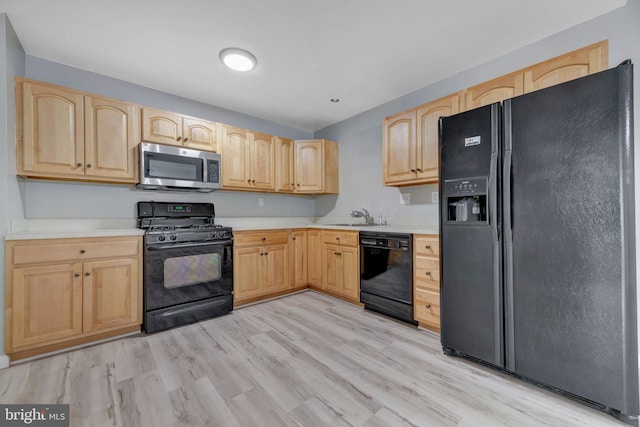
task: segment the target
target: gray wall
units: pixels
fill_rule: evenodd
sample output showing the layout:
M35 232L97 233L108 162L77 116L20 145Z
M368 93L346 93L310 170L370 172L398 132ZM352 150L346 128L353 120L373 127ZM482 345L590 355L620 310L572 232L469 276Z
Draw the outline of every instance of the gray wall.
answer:
M100 184L71 183L52 181L27 180L26 185L26 218L134 218L135 202L142 200L171 201L214 202L217 216L233 217L270 216L314 216L315 202L312 197L242 192L218 192L206 194L166 193L134 190L131 186ZM127 101L250 129L295 139L305 139L313 137L310 132L194 101L141 86L31 56L26 56L26 77ZM264 207L258 207L258 197L264 198Z
M4 303L5 251L4 236L7 232L8 218L24 218L24 195L25 190L24 181L16 177L15 172L16 129L15 124L15 75L20 75L24 73L24 52L11 24L4 13L0 13L0 235L2 239L0 247L0 276L0 328L0 343L4 343L5 330ZM4 355L4 344L0 349L0 355ZM4 360L0 360L1 365Z
M423 218L425 222L437 224L438 208L431 201L431 193L438 190L436 185L425 185L401 188L382 186L382 121L384 117L413 107L516 70L605 39L609 39L609 65L614 66L631 57L638 68L640 57L640 0L629 0L627 6L518 50L457 74L431 85L344 121L315 132L315 137L338 141L340 145L340 195L318 197L316 201L316 216L345 216L353 209L365 207L374 215L382 214L385 218L390 217L392 221L409 221ZM412 205L400 205L400 192L410 192ZM636 153L640 152L640 132L636 132ZM640 72L636 67L635 87L640 88L639 78ZM637 124L640 107L636 96L635 112Z

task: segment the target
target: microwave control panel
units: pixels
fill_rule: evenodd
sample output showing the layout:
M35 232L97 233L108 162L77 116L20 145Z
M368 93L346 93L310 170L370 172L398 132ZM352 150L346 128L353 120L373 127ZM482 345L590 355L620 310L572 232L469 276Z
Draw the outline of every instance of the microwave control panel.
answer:
M207 178L206 182L215 183L220 183L220 162L217 160L207 160Z

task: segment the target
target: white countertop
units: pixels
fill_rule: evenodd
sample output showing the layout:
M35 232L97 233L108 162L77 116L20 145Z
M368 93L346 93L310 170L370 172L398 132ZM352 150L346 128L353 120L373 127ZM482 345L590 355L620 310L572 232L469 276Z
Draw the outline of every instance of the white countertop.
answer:
M120 219L13 219L10 224L9 234L5 235L5 240L55 239L64 238L103 237L122 236L143 235L144 231L136 227L136 220Z
M120 236L143 235L144 231L137 228L135 219L12 219L10 225L9 233L5 236L5 240L18 240ZM397 233L416 234L439 234L438 225L420 224L374 225L361 226L355 225L334 225L338 224L352 224L348 219L338 218L323 218L318 221L314 218L304 217L269 217L265 218L216 218L216 224L232 227L234 231L245 231L308 228ZM325 223L320 221L331 221L331 223Z
M305 228L330 229L336 229L356 231L386 232L393 233L424 234L439 234L439 225L419 224L369 225L335 225L338 224L357 224L357 221L349 221L349 218L323 218L316 221L312 218L296 217L285 218L279 217L275 218L216 218L216 223L219 224L232 227L234 231L250 231L280 229Z

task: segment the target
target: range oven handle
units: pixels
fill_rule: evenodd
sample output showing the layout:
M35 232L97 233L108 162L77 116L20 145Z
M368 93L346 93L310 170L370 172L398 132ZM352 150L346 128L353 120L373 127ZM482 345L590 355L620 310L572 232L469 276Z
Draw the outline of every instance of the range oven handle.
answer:
M148 251L157 251L162 250L182 248L189 247L215 246L223 246L232 244L232 240L224 240L222 241L209 242L195 243L181 243L164 245L156 246L147 246Z

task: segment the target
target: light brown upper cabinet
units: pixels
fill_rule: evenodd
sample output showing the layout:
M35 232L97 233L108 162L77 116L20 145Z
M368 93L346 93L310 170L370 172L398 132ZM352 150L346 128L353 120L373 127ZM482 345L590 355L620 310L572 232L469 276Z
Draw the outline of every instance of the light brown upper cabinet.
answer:
M275 142L273 136L244 129L230 126L222 125L222 145L221 149L222 169L222 188L227 189L234 189L264 191L273 191L275 187Z
M455 94L431 102L413 110L388 117L383 122L383 176L385 185L401 186L437 182L438 178L438 122L440 117L457 113L459 109L459 96Z
M17 174L32 177L132 183L136 182L137 175L135 147L138 143L138 109L136 105L99 96L95 96L53 85L17 77Z
M604 70L608 68L608 40L600 42L568 53L474 86L453 94L403 112L385 118L383 122L383 181L385 185L394 186L414 185L438 182L439 143L438 138L438 118L477 108Z
M293 140L284 138L276 137L275 156L275 169L276 177L275 190L278 192L294 192L295 188L294 175L294 144Z
M524 93L527 93L548 87L601 71L607 70L608 64L608 41L606 40L551 59L533 66L524 71Z
M217 152L218 148L219 132L220 125L215 122L186 116L179 114L145 107L142 110L142 141L185 147L199 150Z
M469 110L505 100L523 94L523 71L518 71L469 88L464 91L464 111Z
M314 194L337 194L339 187L338 164L338 145L334 142L321 139L313 140L295 140L295 164L294 168L295 174L295 189L296 193Z
M604 70L608 67L608 41L606 40L548 60L504 76L480 84L464 90L464 111L469 110L505 100L513 97L545 88Z

